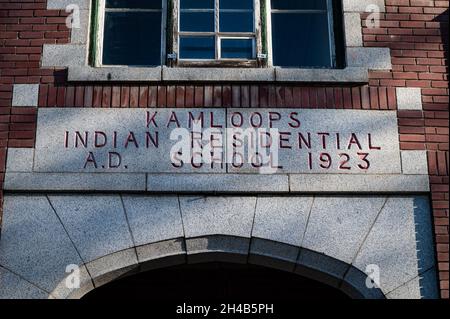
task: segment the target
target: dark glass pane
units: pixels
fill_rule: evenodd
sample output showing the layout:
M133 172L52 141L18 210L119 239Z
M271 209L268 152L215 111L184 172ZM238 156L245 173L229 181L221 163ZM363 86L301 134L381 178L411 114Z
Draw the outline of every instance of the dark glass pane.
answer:
M215 59L215 41L214 37L180 37L180 59Z
M326 10L327 8L327 0L271 0L271 5L272 9L287 10Z
M160 0L106 0L105 7L108 8L124 8L145 9L161 9L162 7L162 1Z
M254 32L253 23L253 12L220 12L220 32Z
M253 39L221 39L221 58L230 59L230 58L245 59L253 59Z
M214 32L214 12L180 12L180 31L203 32Z
M253 9L253 4L254 0L220 0L220 9Z
M161 45L161 13L157 12L105 12L105 21L103 49L103 64L108 65L113 65L117 64L126 65L160 65Z
M180 0L180 8L183 9L214 9L214 0Z
M273 53L274 65L278 66L295 67L332 67L330 56L330 49L328 23L327 14L307 14L303 13L297 14L292 14L274 13L272 15Z

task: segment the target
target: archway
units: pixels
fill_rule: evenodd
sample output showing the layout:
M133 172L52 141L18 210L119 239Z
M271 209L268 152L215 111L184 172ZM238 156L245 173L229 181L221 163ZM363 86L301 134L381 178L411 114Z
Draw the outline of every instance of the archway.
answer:
M189 264L152 270L123 277L106 284L88 293L82 298L86 300L112 299L166 301L187 301L191 302L200 301L206 302L245 301L271 302L276 301L292 301L322 299L349 299L347 295L338 289L300 275L279 270L255 265L218 262L211 263Z
M356 298L411 298L432 297L436 295L436 280L428 201L424 196L214 196L119 194L68 194L9 194L5 196L3 223L0 245L0 277L2 284L0 295L28 298L78 298L131 272L137 273L183 265L219 262L256 265L281 270L326 284ZM367 270L378 268L381 285L378 290L366 285ZM66 283L74 275L66 270L79 267L79 288Z

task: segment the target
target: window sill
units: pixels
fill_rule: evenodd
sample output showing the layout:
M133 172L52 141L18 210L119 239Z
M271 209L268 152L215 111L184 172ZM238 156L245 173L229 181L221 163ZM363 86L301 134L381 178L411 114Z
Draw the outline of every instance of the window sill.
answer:
M100 67L78 66L69 66L68 75L68 81L76 81L124 82L131 81L141 81L160 82L164 81L177 82L319 82L368 83L368 72L367 68L357 67L348 67L344 69L289 69L276 67L266 68L228 68L172 67Z

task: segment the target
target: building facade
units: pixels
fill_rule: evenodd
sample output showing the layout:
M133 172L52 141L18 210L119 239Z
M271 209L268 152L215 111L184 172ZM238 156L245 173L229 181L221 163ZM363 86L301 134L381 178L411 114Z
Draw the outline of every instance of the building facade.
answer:
M0 252L0 298L77 298L126 275L185 264L217 262L258 265L288 272L329 285L354 298L448 298L448 169L448 1L424 0L327 0L301 1L261 0L0 0L0 158L2 197Z

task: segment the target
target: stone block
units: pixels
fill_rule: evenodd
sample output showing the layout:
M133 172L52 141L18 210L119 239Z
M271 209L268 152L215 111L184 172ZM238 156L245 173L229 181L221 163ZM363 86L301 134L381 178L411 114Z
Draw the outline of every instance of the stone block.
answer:
M33 165L34 149L30 148L8 148L8 153L6 167L7 172L31 172Z
M68 72L68 81L119 81L123 82L128 81L161 81L161 67L93 67L85 65L83 66L70 66Z
M296 69L275 67L276 80L280 82L348 82L363 83L368 81L368 74L367 69L362 66L357 67L347 67L343 69Z
M212 196L208 197L202 196L180 196L180 204L186 238L197 237L211 235L225 235L250 238L256 202L256 197L240 197L232 196L226 197Z
M289 192L288 180L288 176L279 174L275 175L260 175L238 174L194 174L148 174L147 183L147 191L178 192L231 192L237 192L241 193L250 192L266 193L285 192Z
M303 241L302 247L331 257L349 264L351 263L364 239L376 218L386 199L382 197L342 196L343 197L321 196L316 196L310 214L307 227Z
M180 210L177 196L148 196L124 195L122 198L130 227L135 243L138 246L175 238L183 237L183 229Z
M276 197L272 196L262 197L257 197L257 205L252 233L252 237L256 237L260 238L284 243L295 246L301 246L305 230L308 217L312 206L313 198L300 196L284 197Z
M298 247L268 240L256 238L252 238L250 246L250 250L248 260L249 263L286 271L294 271L295 266L300 250Z
M390 48L364 47L347 47L347 65L350 67L364 67L368 69L375 70L388 70L392 69L391 59Z
M422 106L422 99L421 88L396 88L397 102L397 110L415 110L422 111L423 107Z
M351 192L364 193L372 193L376 192L389 193L409 193L428 192L430 189L428 175L402 175L398 174L392 175L344 175L332 174L328 175L324 174L290 174L289 179L291 192L310 193L322 192L345 193Z
M241 82L250 81L254 82L275 81L275 73L273 68L244 68L246 69L238 68L175 68L163 67L162 72L162 81L199 81L203 82L207 81L243 81Z
M248 238L235 237L231 236L213 235L215 236L208 236L193 238L187 238L186 243L187 259L188 263L222 262L241 263L246 263L249 249L250 239Z
M356 0L358 1L352 0L344 0L343 3L343 11L346 12L368 12L369 10L372 6L376 6L379 10L379 12L385 12L385 0Z
M4 210L2 224L2 231L0 243L0 265L8 269L48 293L52 292L67 277L66 269L67 265L81 265L82 261L68 235L59 220L46 197L41 195L6 195L4 199ZM72 289L67 288L65 295ZM34 292L41 297L41 292ZM13 280L10 276L8 280Z
M347 47L362 47L363 45L362 36L362 32L361 17L360 13L355 13L344 13L345 36L346 44Z
M432 238L431 231L429 206L425 197L390 197L387 201L354 260L353 265L363 272L370 265L375 265L379 268L380 278L380 289L385 293L392 291L408 282L419 275L419 272L431 268L435 262L433 247L431 242Z
M61 67L78 66L82 66L86 64L87 54L87 50L86 45L70 44L44 44L41 63L43 67Z
M23 173L7 172L5 175L4 190L21 191L26 190L33 191L145 191L146 178L145 174L101 173Z
M92 261L88 262L86 266L90 273L96 287L100 286L114 280L121 276L138 267L138 262L136 252L134 247L124 250L115 252L111 254L104 256Z
M402 166L402 170L403 174L412 175L428 175L428 168L427 151L401 151Z
M12 107L36 107L38 104L39 88L39 84L13 84L13 92Z
M0 266L0 299L45 299L48 297L48 293L36 286L4 268Z
M53 195L49 196L51 202L69 235L76 246L84 262L89 262L99 258L134 246L128 226L120 197L116 195L86 195L67 194L63 195Z

